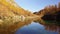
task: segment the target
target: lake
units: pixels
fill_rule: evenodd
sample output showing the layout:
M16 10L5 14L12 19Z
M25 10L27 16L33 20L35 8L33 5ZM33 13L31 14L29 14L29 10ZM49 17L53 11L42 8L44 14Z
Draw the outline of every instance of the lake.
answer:
M23 26L16 31L15 34L60 34L60 27L59 26L55 26L54 24L54 26L50 25L51 26L45 25L43 25L37 22L31 22L31 23Z

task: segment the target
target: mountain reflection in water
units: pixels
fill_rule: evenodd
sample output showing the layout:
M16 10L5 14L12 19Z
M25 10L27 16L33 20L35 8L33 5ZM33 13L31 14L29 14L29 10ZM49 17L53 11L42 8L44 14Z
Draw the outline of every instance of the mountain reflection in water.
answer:
M37 22L31 22L30 24L26 25L25 25L17 30L15 33L16 34L60 34L60 27L58 26L52 25L48 26L50 25L43 25Z

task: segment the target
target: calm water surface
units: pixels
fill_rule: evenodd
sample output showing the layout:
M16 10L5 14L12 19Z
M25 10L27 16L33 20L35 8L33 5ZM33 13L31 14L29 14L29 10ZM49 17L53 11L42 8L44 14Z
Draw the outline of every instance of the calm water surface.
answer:
M15 33L16 34L59 34L60 30L60 28L58 26L57 29L55 25L55 27L53 26L48 26L37 23L33 22L31 24L25 25L17 30Z

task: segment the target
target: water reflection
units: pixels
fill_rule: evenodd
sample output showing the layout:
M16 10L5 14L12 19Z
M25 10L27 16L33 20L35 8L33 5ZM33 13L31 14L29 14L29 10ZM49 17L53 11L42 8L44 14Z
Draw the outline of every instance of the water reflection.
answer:
M27 21L23 22L15 23L12 25L8 27L4 27L4 29L2 28L0 28L0 34L15 34L15 32L17 29L29 24L31 24L32 21L31 20L27 20L30 22L28 24Z
M58 32L60 34L60 26L52 25L44 25L46 30L54 32Z
M40 24L44 25L44 26L47 31L56 32L59 34L60 34L60 26L57 24L51 24L54 23L59 23L56 21L46 21L41 19L39 22Z
M59 26L51 25L42 25L38 23L34 22L30 23L32 24L26 25L18 29L15 33L16 34L60 34L59 31L60 33L60 27Z

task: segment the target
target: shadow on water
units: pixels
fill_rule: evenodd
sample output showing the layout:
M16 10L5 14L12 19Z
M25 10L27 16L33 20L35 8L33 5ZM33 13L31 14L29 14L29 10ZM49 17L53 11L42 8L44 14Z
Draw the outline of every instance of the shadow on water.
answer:
M40 20L40 22L32 22L29 24L28 22L28 25L25 25L26 23L23 25L25 26L23 26L16 31L15 34L60 34L60 26L56 25L48 25L44 23L47 23L43 20Z

